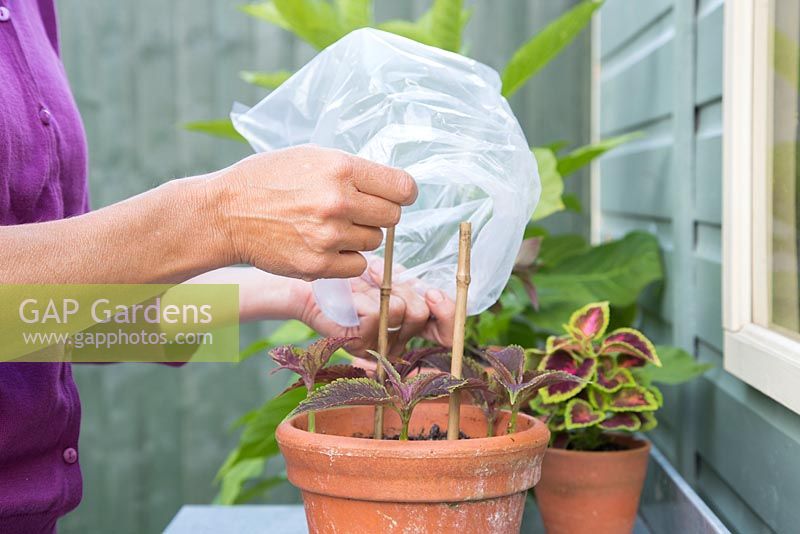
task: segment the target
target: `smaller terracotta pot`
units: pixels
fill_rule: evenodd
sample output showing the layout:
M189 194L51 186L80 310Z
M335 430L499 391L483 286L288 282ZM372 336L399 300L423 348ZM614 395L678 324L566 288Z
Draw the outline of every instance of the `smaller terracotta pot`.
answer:
M539 480L541 463L550 436L545 423L519 413L516 434L451 441L415 441L377 440L353 436L371 436L374 408L358 406L316 413L316 433L307 432L305 414L289 420L278 426L276 437L286 462L288 479L302 491L310 533L345 533L349 534L404 533L512 534L519 532L527 491ZM411 436L426 433L434 423L446 431L448 404L432 402L417 405L408 430ZM476 406L462 405L460 429L470 436L486 436L486 419ZM400 420L392 410L385 411L385 433L399 434ZM498 418L496 430L505 429L509 414L504 413Z
M618 436L613 440L627 449L619 451L589 452L549 448L546 453L540 482L535 489L537 502L547 534L619 534L630 533L633 529L647 469L648 459L651 446L648 441L626 436Z

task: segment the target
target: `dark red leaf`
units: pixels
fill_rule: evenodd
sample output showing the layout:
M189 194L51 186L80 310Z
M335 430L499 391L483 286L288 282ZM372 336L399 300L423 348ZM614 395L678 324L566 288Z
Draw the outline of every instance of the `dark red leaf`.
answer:
M367 377L366 371L360 368L354 367L350 365L334 365L325 367L318 372L315 379L315 384L326 384L341 378L363 378ZM296 381L285 389L281 394L294 389L304 386L304 382L301 378Z
M566 400L574 396L586 387L596 370L597 361L592 358L587 358L583 361L579 361L566 351L558 351L545 357L540 364L540 369L562 371L580 378L582 382L562 382L549 386L541 391L543 401L547 403L554 403Z
M396 369L402 378L406 378L409 374L423 365L432 361L441 362L448 362L447 367L439 370L446 372L449 371L449 355L450 349L445 347L437 346L433 347L427 347L413 350L406 353L400 357L399 362L394 365Z
M384 386L372 379L366 378L353 378L349 379L339 379L314 391L293 410L289 417L301 413L346 406L361 405L388 405L392 403L393 399Z

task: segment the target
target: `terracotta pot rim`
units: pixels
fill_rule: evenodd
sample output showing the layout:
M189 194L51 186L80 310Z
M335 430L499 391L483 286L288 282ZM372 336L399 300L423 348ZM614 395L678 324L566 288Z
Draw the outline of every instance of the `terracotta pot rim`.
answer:
M456 441L442 440L422 440L416 441L380 440L364 437L342 436L333 434L311 433L295 425L307 415L302 414L286 420L280 424L276 432L280 437L280 441L293 443L293 447L305 450L314 450L334 448L347 450L357 454L359 450L366 454L373 454L377 451L381 456L406 457L432 456L437 457L463 457L474 456L477 450L483 456L504 456L514 451L535 446L542 442L546 444L549 440L549 434L546 424L536 418L520 412L516 424L530 424L530 427L510 435L504 434L498 436L464 439ZM329 413L351 410L355 408L364 408L362 405L324 410ZM461 407L463 413L468 410L480 410L476 407L465 405Z
M623 450L607 451L593 451L573 450L548 447L547 454L567 456L585 456L587 455L598 458L607 457L613 457L618 458L625 455L635 456L642 453L642 449L646 449L649 453L651 446L651 442L645 438L622 435L614 435L612 441L619 442L624 442L624 445L631 445Z
M542 421L521 415L518 420L519 433L495 437L453 441L413 441L377 440L330 434L310 433L296 426L304 427L305 414L284 422L278 427L275 436L286 462L288 479L304 492L347 499L380 502L435 503L476 501L504 497L526 491L538 482L550 432ZM372 407L354 406L317 413L317 429L346 434L352 432L369 432L372 427ZM448 404L443 403L421 404L412 418L412 427L418 432L436 422L446 425ZM464 405L461 410L462 424L473 434L485 428L485 418L478 406ZM386 425L394 433L400 420L393 411L386 414ZM508 414L501 414L500 424L507 422Z

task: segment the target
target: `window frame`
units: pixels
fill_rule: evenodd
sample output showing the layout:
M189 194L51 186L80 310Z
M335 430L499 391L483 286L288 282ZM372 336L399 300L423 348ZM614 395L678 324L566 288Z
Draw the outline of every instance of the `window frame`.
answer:
M795 412L800 414L800 338L780 332L779 328L768 327L770 299L770 268L767 261L771 248L771 189L770 158L772 78L770 72L772 45L769 34L773 2L764 0L742 0L725 4L723 156L723 287L724 369Z

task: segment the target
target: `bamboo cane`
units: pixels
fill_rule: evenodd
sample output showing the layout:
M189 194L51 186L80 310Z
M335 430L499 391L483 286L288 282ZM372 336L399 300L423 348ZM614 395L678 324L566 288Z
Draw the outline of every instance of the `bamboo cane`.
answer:
M456 280L456 294L454 328L452 344L451 375L457 378L462 378L462 368L467 307L468 286L470 282L471 222L461 222L459 230L459 238L458 261ZM459 440L460 428L460 391L451 393L449 401L447 440Z
M383 277L380 289L379 326L378 337L378 351L383 357L389 359L388 346L389 310L392 282L393 249L395 232L395 228L391 227L386 230ZM373 435L374 439L382 439L383 435L383 417L384 415L382 406L376 406L374 414L374 431ZM385 372L382 366L378 364L376 374L376 379L382 384L385 378Z

